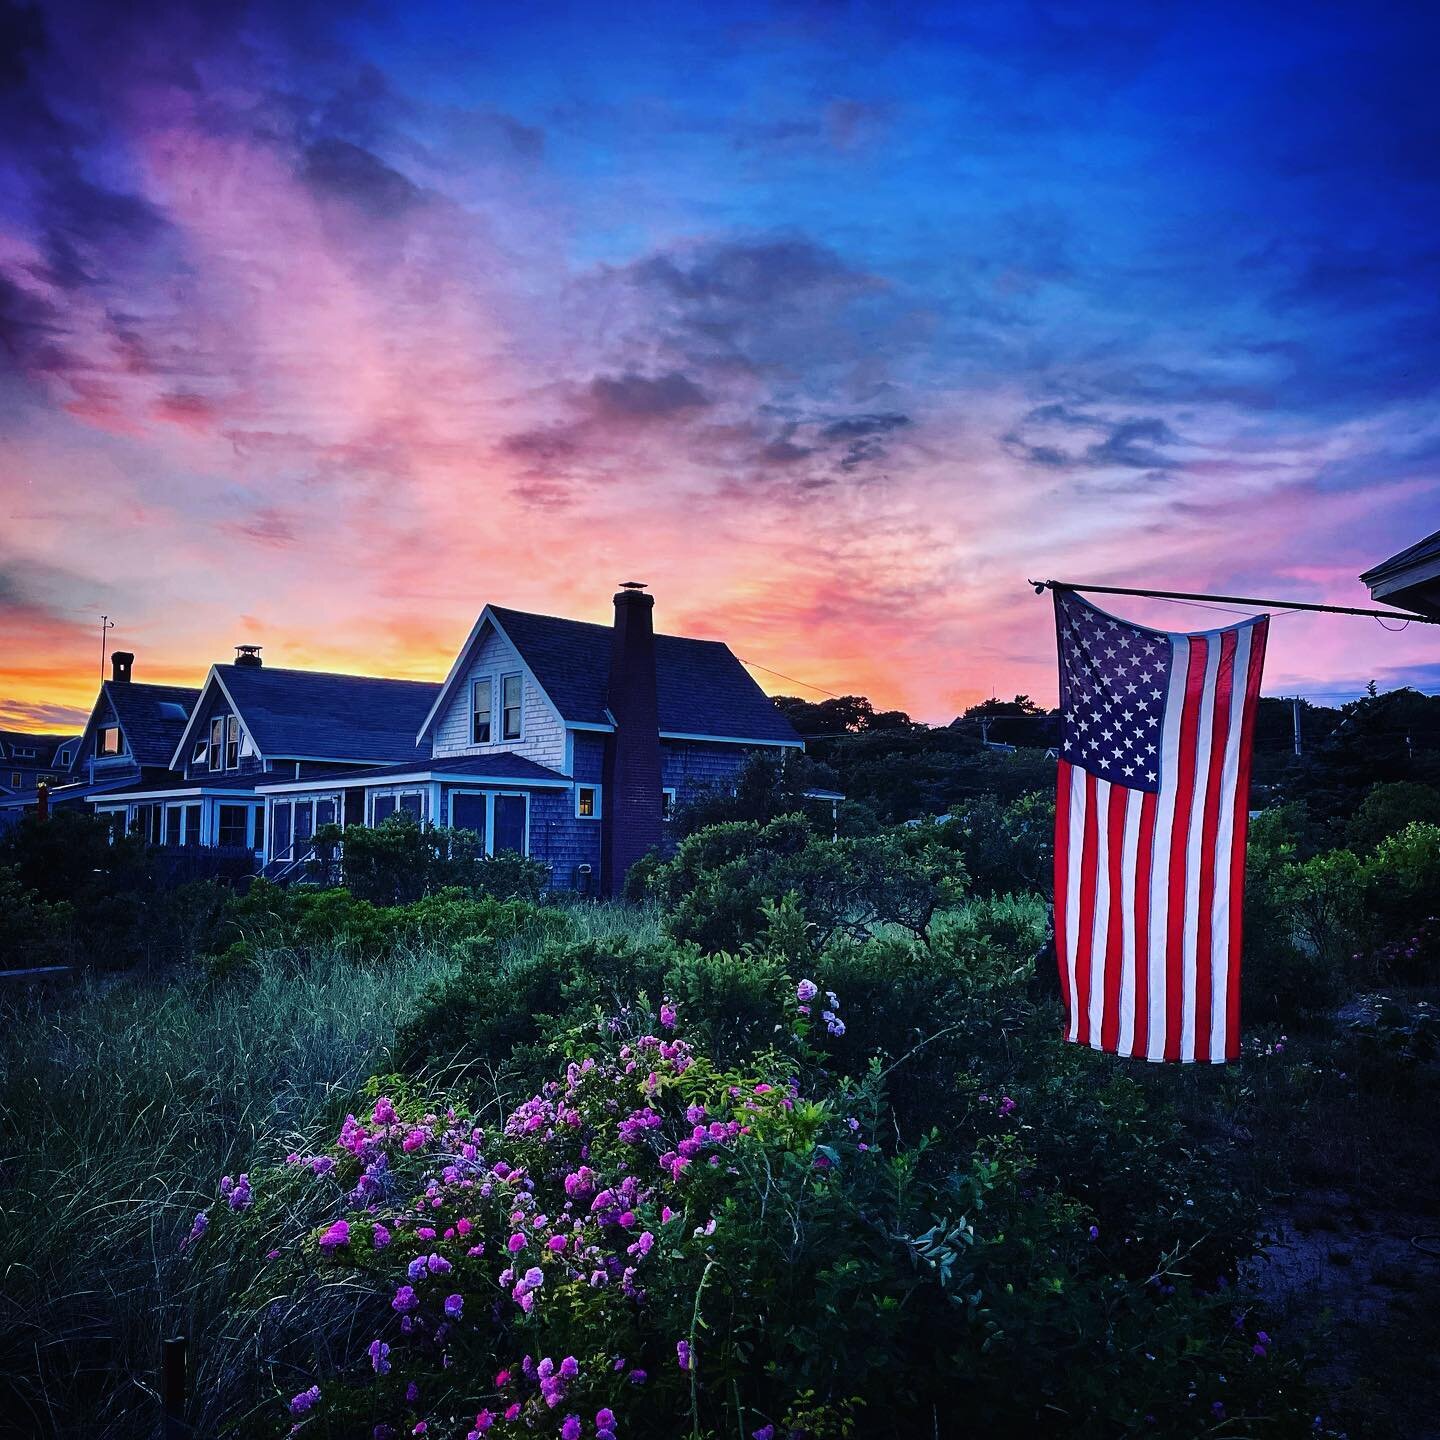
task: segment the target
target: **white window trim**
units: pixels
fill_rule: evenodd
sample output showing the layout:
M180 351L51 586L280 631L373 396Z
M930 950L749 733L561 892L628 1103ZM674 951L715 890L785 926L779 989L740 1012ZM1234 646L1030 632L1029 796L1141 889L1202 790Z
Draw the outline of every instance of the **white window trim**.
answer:
M207 746L207 768L212 772L222 772L224 768L225 748L225 718L222 714L210 718Z
M500 673L498 686L499 698L498 710L500 721L498 743L511 744L523 741L525 733L525 677L522 671L514 670ZM506 715L505 686L508 679L514 679L518 682L519 698L516 707L519 723L515 735L506 735L505 730Z
M521 855L527 857L530 853L531 825L531 793L523 790L487 790L465 787L456 787L449 790L444 810L449 827L454 829L454 800L456 796L483 796L486 801L486 827L484 852L487 857L494 855L495 829L495 800L501 796L514 796L524 800L525 810Z
M667 823L674 818L675 811L678 806L678 789L674 786L662 786L662 821ZM664 800L668 795L670 802L667 815Z
M432 822L432 810L428 786L407 785L394 787L382 787L369 792L366 798L366 824L373 827L375 823L373 816L375 801L380 798L392 798L395 802L395 809L392 813L399 813L401 797L413 794L421 798L421 813L418 820L422 826Z
M242 731L239 720L238 714L232 713L225 717L225 766L226 770L238 769L241 750ZM231 764L230 753L232 742L235 750L235 761Z
M497 684L495 675L472 676L470 688L470 745L475 746L491 745L496 743L496 716ZM489 738L485 740L477 739L475 733L477 712L476 699L476 692L481 683L489 686Z
M576 818L585 821L597 821L601 818L602 810L602 787L598 784L581 784L577 783L575 787L575 798L574 805ZM582 814L580 807L580 798L581 792L587 790L592 791L594 797L592 814L588 815Z

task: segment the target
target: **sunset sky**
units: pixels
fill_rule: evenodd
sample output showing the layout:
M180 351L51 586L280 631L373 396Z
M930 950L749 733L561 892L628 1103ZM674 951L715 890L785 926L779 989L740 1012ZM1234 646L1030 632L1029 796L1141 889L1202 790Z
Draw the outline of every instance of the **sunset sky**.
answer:
M1435 6L1040 4L318 4L311 1L0 5L0 723L63 729L90 707L104 611L142 679L194 684L238 642L262 643L268 664L440 679L484 602L606 621L616 581L649 581L663 630L723 638L747 661L938 722L992 691L1055 699L1054 628L1027 576L1367 603L1356 574L1440 524L1440 97ZM1373 621L1289 617L1274 624L1266 691L1350 696L1368 679L1440 688L1440 633L1419 625L1388 635ZM1131 618L1182 630L1223 623L1216 612L1119 602ZM760 673L770 691L819 695Z

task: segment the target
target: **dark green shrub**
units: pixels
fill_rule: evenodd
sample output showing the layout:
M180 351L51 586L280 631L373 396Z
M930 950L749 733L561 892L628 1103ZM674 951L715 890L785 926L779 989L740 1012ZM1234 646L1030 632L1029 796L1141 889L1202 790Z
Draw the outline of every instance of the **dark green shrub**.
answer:
M383 906L407 904L439 891L456 888L501 899L538 900L549 882L549 869L543 863L511 852L485 857L478 835L467 829L452 829L420 824L409 816L396 814L376 827L322 827L316 834L316 871L339 878L355 897Z
M1347 834L1351 847L1361 851L1368 850L1417 821L1433 825L1440 824L1440 791L1431 785L1407 781L1378 782L1369 791L1349 821Z
M925 934L939 905L958 899L965 878L960 858L920 830L891 831L878 836L834 839L819 836L802 816L792 814L765 824L738 822L713 826L687 837L671 860L655 867L647 876L648 894L662 902L666 928L678 938L693 941L706 951L736 951L757 939L765 925L765 903L789 894L815 929L815 942L820 945L839 932L863 937L880 924L896 924L914 934Z

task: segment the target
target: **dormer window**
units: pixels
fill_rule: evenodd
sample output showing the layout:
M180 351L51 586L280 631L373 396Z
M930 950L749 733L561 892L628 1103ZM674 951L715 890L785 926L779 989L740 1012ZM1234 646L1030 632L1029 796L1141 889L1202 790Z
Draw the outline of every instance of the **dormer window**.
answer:
M501 680L502 694L502 722L501 739L506 740L519 740L522 735L522 676L518 674L504 675Z
M217 716L210 721L208 752L208 768L214 772L223 769L224 754L225 717Z
M96 736L96 757L112 757L122 755L123 745L120 728L116 726L105 726L98 730Z
M206 739L201 738L196 741L192 750L191 765L198 766L204 763L207 755L208 743Z
M240 747L240 724L237 716L233 714L227 718L225 764L227 769L233 769L238 768Z
M491 742L493 731L493 683L489 677L474 680L472 687L472 744L487 744Z

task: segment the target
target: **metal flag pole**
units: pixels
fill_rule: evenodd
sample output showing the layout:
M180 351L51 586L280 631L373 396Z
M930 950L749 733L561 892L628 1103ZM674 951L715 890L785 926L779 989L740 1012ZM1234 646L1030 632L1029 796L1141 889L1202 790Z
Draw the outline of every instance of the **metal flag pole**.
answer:
M1091 584L1030 580L1037 595L1047 590L1112 594L1148 598L1198 602L1220 602L1276 608L1293 611L1309 611L1440 625L1440 618L1390 609L1362 608L1196 592L1182 592Z

